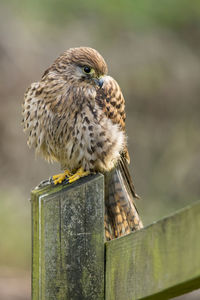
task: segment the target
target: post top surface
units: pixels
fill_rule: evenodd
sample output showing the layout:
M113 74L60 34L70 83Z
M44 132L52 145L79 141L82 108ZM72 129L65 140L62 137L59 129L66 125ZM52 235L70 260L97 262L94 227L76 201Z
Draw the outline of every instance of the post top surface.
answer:
M63 184L53 185L47 180L43 181L31 191L31 195L34 196L38 195L37 196L45 194L50 194L55 193L63 189L66 190L68 190L73 189L90 182L93 181L95 181L99 179L105 177L100 173L96 173L98 174L92 174L85 177L81 178L75 182L70 184Z

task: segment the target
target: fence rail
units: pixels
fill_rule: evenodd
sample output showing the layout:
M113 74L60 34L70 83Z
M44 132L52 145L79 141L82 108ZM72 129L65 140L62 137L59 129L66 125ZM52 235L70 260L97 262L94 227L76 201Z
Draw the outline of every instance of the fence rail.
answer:
M48 300L52 299L59 300L104 300L167 299L183 294L192 290L200 288L200 202L192 205L139 231L104 244L104 185L103 176L98 174L86 177L69 186L48 187L32 190L32 244L33 248L32 255L32 300Z
M200 288L200 202L199 202L153 224L137 232L128 235L119 239L106 243L106 300L137 299L168 299L196 289Z

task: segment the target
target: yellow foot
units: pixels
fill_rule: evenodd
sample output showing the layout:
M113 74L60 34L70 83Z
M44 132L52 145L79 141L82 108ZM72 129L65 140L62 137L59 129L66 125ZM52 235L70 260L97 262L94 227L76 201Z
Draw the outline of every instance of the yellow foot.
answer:
M88 171L84 171L82 167L78 169L75 174L71 176L67 179L69 183L70 183L74 182L82 177L89 175L91 173Z
M65 170L64 173L62 173L52 176L53 181L55 185L59 183L61 183L67 178L65 177L70 177L72 174L67 170Z

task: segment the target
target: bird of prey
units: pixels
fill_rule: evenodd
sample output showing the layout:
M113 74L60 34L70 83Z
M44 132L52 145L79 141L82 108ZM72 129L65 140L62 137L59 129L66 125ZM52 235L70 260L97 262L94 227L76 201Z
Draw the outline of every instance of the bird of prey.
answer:
M69 48L54 61L54 62L44 73L40 81L31 84L25 94L23 105L23 120L24 130L28 135L28 146L32 147L48 161L56 161L61 164L61 168L64 172L52 177L54 185L67 181L71 183L91 173L100 172L105 175L105 237L107 241L121 236L143 227L133 200L137 195L128 170L129 158L127 147L127 138L125 130L125 102L120 87L114 79L107 75L107 65L102 56L94 49L87 47Z

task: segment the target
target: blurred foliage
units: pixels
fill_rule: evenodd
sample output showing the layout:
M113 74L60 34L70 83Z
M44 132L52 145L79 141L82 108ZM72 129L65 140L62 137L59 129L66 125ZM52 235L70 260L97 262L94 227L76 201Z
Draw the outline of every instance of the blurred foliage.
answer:
M5 190L0 192L0 234L1 238L0 257L0 264L1 268L6 268L10 267L16 269L30 269L30 210L29 203L23 198L25 197L20 196L19 191L14 188L11 192Z
M109 23L113 23L117 28L126 25L130 25L144 27L151 25L156 26L166 26L171 27L174 29L184 27L191 23L200 22L200 2L197 0L166 0L162 1L158 0L111 0L109 1L105 0L97 1L89 0L85 1L79 0L74 1L58 0L21 0L19 1L11 0L9 4L15 9L15 11L27 19L33 18L37 20L42 17L47 22L51 24L63 25L77 18L95 18L96 22L99 19L103 20L104 24ZM7 0L3 0L6 4Z

